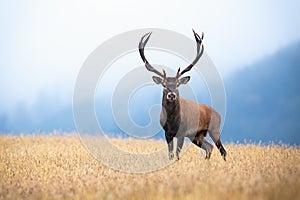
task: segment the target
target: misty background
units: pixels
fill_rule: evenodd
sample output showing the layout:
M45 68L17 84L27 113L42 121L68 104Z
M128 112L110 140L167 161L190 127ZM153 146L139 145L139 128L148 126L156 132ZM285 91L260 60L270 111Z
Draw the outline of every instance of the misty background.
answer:
M103 42L118 34L135 29L152 27L172 30L183 34L192 39L191 28L205 33L205 51L212 58L224 81L227 98L227 114L221 135L225 142L246 140L267 142L272 141L300 145L299 125L300 99L299 81L300 53L300 24L299 1L232 1L166 1L153 1L145 2L136 0L126 1L50 1L46 2L34 1L14 1L0 2L0 95L0 134L45 134L55 130L66 132L75 131L72 109L72 98L75 82L81 66L90 53ZM149 88L149 96L135 96L130 103L132 108L132 118L141 126L149 122L146 111L151 104L159 104L161 99L161 88L154 85ZM108 112L96 114L105 119L105 130L119 135L122 131L114 124L112 115ZM200 88L199 95L201 102L209 104L209 94ZM98 103L106 99L96 99ZM162 137L161 132L157 137Z

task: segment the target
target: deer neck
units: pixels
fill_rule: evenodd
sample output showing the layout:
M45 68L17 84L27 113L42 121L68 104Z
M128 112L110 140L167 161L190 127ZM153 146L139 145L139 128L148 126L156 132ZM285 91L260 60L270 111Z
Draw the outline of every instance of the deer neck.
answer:
M165 92L163 93L162 106L163 106L165 110L167 115L167 119L181 118L180 117L180 99L178 95L177 99L173 102L169 102L166 97L167 95L167 93Z

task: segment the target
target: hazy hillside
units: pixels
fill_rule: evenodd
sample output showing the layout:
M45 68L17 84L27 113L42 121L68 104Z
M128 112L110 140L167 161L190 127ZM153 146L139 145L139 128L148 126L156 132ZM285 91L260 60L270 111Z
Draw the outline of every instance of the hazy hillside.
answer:
M225 81L227 96L227 116L225 125L223 131L224 138L243 141L244 139L257 141L261 140L267 142L271 140L282 141L286 143L296 144L300 144L300 137L299 133L300 127L299 121L300 105L300 82L299 78L300 72L300 42L285 48L275 54L256 63L249 67L237 72L229 79Z
M222 135L224 141L242 141L247 140L268 142L272 140L277 142L281 140L285 143L296 144L300 144L299 126L300 100L299 80L300 68L300 42L285 48L274 54L234 74L225 81L225 85L227 94L227 115ZM17 134L27 132L50 132L55 129L66 131L70 131L75 130L72 111L72 96L68 105L61 105L60 101L55 97L42 95L35 105L31 107L21 104L11 113L0 113L0 132ZM149 120L147 111L148 107L155 103L160 104L161 95L161 88L155 87L151 93L155 96L152 98L148 97L137 101L138 102L144 102L139 106L133 105L137 111L133 111L132 116L140 125L147 124ZM100 120L103 122L105 131L120 135L121 131L113 121L113 116L110 110L106 110L100 113ZM105 104L110 105L109 99L104 99L101 105ZM163 137L162 132L155 137ZM200 102L207 102L204 98Z

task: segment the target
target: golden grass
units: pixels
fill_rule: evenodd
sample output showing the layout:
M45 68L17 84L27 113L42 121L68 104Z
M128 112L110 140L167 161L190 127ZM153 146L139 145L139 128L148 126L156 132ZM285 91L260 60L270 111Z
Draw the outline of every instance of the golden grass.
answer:
M133 174L116 171L101 164L85 149L77 136L26 136L20 137L0 136L0 199L300 199L300 147L275 146L277 145L263 146L249 144L245 145L230 144L225 146L228 153L227 162L224 162L215 147L210 161L204 160L204 153L199 153L198 147L192 146L182 155L180 160L160 170L151 173ZM162 141L140 141L120 139L115 139L111 142L122 148L132 151L142 152L147 147L153 150L159 149L166 144Z

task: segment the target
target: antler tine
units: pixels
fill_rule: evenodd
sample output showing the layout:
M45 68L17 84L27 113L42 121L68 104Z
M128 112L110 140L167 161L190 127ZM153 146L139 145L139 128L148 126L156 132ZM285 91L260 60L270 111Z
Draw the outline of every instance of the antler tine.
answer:
M166 78L166 73L164 69L163 70L163 77Z
M204 50L204 45L202 43L204 37L204 33L202 31L202 35L201 37L193 30L195 29L192 29L197 45L197 55L193 62L186 68L183 71L179 72L181 70L179 69L177 73L177 78L178 78L188 71L190 71L195 64L196 64L203 54ZM201 46L202 46L200 53L199 51Z
M141 39L139 43L139 49L140 55L142 59L145 64L145 66L147 69L148 70L155 73L160 76L164 78L166 77L166 73L164 72L163 74L157 70L151 65L149 63L146 58L144 54L144 49L152 33L153 32L148 32L150 33L145 34Z
M180 66L177 71L176 77L179 77L180 75L180 69L181 71Z

